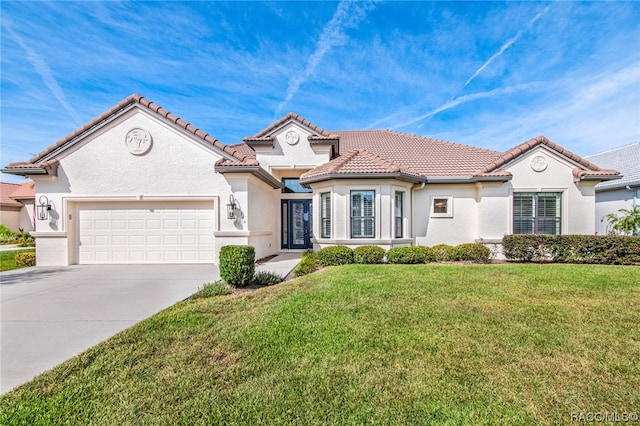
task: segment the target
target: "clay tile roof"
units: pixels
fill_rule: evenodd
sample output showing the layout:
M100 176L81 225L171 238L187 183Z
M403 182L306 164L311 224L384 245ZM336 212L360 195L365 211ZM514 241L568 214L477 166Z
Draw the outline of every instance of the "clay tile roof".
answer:
M307 120L297 114L291 112L254 135L242 139L247 142L258 141L271 141L273 138L271 133L290 120L294 120L317 133L320 137L324 137L328 139L334 139L336 136L329 133ZM317 136L312 137L316 138Z
M8 206L19 207L23 205L10 196L19 189L20 185L18 184L7 183L1 182L0 185L0 204L4 206Z
M602 171L599 167L583 158L565 149L543 136L539 136L529 140L505 152L494 161L480 170L480 173L489 173L495 170L519 156L540 145L544 145L590 170L595 171Z
M421 180L420 173L408 167L384 158L362 149L359 149L350 151L331 161L313 169L305 173L300 177L302 181L311 181L324 176L333 176L352 175L350 176L375 175L379 174L387 176L391 175L402 176L406 178L415 178L411 180Z
M221 142L210 135L178 117L146 98L138 94L132 94L118 103L114 106L87 123L72 133L66 136L25 162L13 163L6 166L6 169L34 168L43 168L40 166L47 165L41 161L46 157L78 138L102 123L110 119L132 104L137 104L146 108L206 142L233 157L239 161L244 161L246 156L238 150Z
M475 175L477 171L498 158L502 153L481 148L474 147L388 130L359 130L355 131L334 131L340 138L341 151L345 152L358 149L362 149L407 168L423 176L451 176L458 177L465 176L470 177Z
M26 199L34 199L35 195L35 182L31 180L27 180L29 181L24 182L18 186L18 189L11 194L10 197L17 200Z
M620 174L618 171L614 170L601 169L597 171L580 169L581 168L574 168L572 172L573 176L579 179L599 178L604 177L613 176L617 176Z

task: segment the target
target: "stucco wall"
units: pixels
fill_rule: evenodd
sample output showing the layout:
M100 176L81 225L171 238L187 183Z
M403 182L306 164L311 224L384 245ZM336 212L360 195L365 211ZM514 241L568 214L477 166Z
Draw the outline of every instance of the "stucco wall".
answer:
M0 224L6 226L14 232L17 232L20 227L21 221L21 212L22 208L17 206L3 206L0 212Z
M43 245L56 245L56 254L49 250L38 250L38 264L59 264L60 258L73 259L69 250L74 250L78 225L74 219L74 210L83 200L112 202L116 200L124 200L206 198L220 197L222 207L226 205L231 189L226 177L215 172L214 163L222 156L191 135L171 125L144 109L134 108L86 137L74 146L59 155L58 177L54 178L47 176L36 176L36 200L42 195L47 196L52 206L51 217L46 221L36 221L36 237L42 236ZM152 137L152 148L144 155L132 155L125 144L125 135L133 128L145 128ZM221 219L220 224L221 229L235 229L233 224ZM221 214L226 219L226 211ZM57 238L63 240L54 243ZM213 214L221 215L220 211Z
M472 184L441 184L431 185L427 184L423 189L414 191L414 224L416 244L430 246L441 244L457 245L463 243L473 242L478 236L478 224L476 196L476 187ZM431 210L433 197L448 197L452 196L453 208L452 217L432 217Z
M274 147L255 147L256 153L256 157L262 167L269 171L285 168L291 168L310 169L316 166L326 163L330 160L330 147L327 145L316 145L312 146L307 139L311 133L305 128L294 122L285 125L275 133ZM297 133L299 137L297 142L292 145L287 142L286 134L292 131Z
M606 234L607 220L601 221L605 216L611 213L619 215L618 209L632 209L634 205L634 191L638 191L638 189L633 189L629 190L625 188L608 191L601 191L596 193L595 218L595 226L597 234ZM638 202L636 198L636 203Z
M520 157L506 168L513 176L510 185L511 194L516 191L523 192L562 192L562 215L561 234L594 234L595 230L595 181L585 181L575 182L571 171L577 166L554 152L544 147L540 146ZM542 157L547 165L543 171L537 172L532 169L531 162L535 157ZM503 215L507 214L510 219L512 213L510 202L508 213L502 212L496 212ZM512 233L512 225L509 219L509 228L506 233Z

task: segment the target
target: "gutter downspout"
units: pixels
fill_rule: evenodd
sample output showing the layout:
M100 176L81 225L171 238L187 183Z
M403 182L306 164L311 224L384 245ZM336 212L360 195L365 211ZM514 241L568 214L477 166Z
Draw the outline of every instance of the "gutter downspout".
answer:
M633 192L633 198L632 207L635 208L637 204L638 193L638 189L636 188L632 188L628 185L627 184L626 189Z
M416 237L414 234L414 229L415 215L414 204L415 192L424 189L425 185L426 185L426 181L423 181L417 189L414 184L413 188L412 186L411 203L411 230L410 230L413 242L414 246L416 241L415 239Z

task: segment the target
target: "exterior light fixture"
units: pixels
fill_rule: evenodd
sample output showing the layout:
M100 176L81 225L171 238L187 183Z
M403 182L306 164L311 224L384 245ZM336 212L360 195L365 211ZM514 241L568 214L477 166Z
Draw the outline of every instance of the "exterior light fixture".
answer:
M39 205L36 206L38 220L47 220L49 217L49 212L51 209L51 205L47 197L43 195L39 199Z
M235 199L234 198L232 194L229 197L229 202L227 205L227 218L231 220L232 219L237 219L239 215L238 214L238 210L239 210Z

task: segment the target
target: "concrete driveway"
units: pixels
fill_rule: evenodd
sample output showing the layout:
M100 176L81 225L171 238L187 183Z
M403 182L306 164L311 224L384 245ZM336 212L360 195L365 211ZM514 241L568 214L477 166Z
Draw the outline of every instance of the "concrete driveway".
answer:
M0 273L0 393L4 393L115 334L193 294L203 283L215 281L219 277L216 265L78 265L67 267L36 267Z

